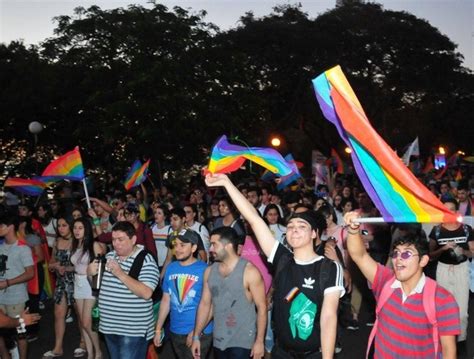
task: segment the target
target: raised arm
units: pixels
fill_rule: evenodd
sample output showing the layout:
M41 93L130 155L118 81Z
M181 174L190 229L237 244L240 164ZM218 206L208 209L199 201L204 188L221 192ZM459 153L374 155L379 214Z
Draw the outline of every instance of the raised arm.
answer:
M357 224L357 218L360 216L355 212L349 212L344 217L345 223L349 226L347 232L347 248L350 256L370 283L374 281L377 269L377 264L368 253L360 234L359 224Z
M253 206L233 184L227 176L223 174L208 174L206 177L206 184L210 187L214 187L221 186L225 188L237 208L245 219L250 225L259 243L262 250L267 257L269 256L275 244L276 240L274 238L267 225Z

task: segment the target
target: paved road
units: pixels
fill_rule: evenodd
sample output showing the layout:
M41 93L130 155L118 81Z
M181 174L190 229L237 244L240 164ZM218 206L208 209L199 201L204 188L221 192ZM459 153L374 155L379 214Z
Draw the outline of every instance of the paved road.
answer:
M43 353L51 349L54 344L54 323L52 310L53 305L50 301L42 314L39 340L30 344L29 359L41 359ZM343 350L337 357L339 359L351 359L364 358L367 340L370 330L371 329L362 324L358 331L349 331L345 330L342 332L341 339ZM73 323L67 324L64 345L64 359L73 359L73 350L78 346L80 338L77 326L77 320ZM474 296L471 295L470 304L470 316L467 342L468 344L467 354L458 357L461 359L474 359ZM174 359L174 356L169 345L165 345L160 354L160 359ZM104 359L109 359L104 346Z

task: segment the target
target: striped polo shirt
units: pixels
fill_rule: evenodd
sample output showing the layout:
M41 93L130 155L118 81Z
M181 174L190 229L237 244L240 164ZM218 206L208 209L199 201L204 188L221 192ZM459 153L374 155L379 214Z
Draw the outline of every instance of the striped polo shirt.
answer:
M103 278L99 295L99 302L100 318L99 331L105 334L113 334L126 336L153 338L154 334L154 326L152 304L152 299L146 300L137 296L129 289L116 277L112 273L105 271ZM150 254L146 254L143 265L139 275L138 280L149 287L154 290L158 283L159 279L159 271L156 262ZM137 250L123 262L119 261L115 251L110 252L106 255L106 259L115 259L125 273L128 273L137 254L143 250L143 246L139 246Z
M403 301L402 288L395 288L391 296L382 308L379 314L379 319L375 342L374 358L384 359L389 358L434 358L434 345L432 327L427 318L423 305L423 294L416 292L410 295ZM458 306L453 296L445 289L438 285L435 293L436 312L440 336L460 335L460 323ZM394 273L388 268L379 264L372 288L377 301L385 283L393 279ZM439 359L442 351L440 342L439 349Z

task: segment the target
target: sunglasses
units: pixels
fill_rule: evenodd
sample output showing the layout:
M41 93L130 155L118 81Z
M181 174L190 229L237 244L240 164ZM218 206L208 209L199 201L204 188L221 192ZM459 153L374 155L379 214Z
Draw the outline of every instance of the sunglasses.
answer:
M401 257L401 259L406 260L407 260L414 256L419 256L419 254L414 254L413 252L409 251L405 251L401 252L397 250L394 250L390 255L391 258L394 259Z

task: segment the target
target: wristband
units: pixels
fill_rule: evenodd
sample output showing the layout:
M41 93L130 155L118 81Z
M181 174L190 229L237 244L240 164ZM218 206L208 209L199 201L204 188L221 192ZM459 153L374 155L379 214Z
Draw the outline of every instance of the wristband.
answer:
M193 336L192 339L194 341L200 341L200 336Z
M23 318L18 315L16 316L17 320L18 318L19 324L16 329L18 334L22 334L27 332L26 331L25 322Z
M6 284L8 288L10 285L9 281L10 280L6 279Z

